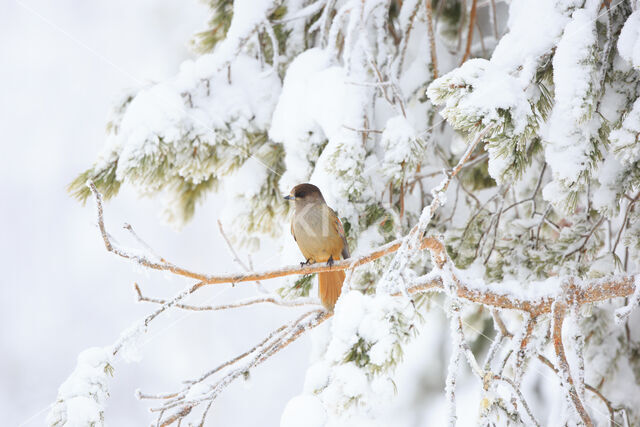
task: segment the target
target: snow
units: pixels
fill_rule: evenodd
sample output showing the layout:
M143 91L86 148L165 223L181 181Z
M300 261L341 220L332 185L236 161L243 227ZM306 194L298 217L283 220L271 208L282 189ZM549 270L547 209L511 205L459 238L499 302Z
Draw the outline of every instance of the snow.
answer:
M315 76L329 66L329 59L325 52L319 49L309 49L294 59L288 68L282 87L282 93L275 108L269 134L274 141L282 142L285 148L285 161L286 171L280 179L280 189L286 194L294 186L302 182L307 182L310 176L309 168L310 162L315 160L314 153L325 138L321 128L314 118L316 114L308 100L314 96Z
M225 191L230 197L239 196L249 199L258 195L265 180L269 172L264 163L252 156L234 173L225 182Z
M507 124L504 130L509 138L513 139L524 134L536 119L531 105L541 95L532 89L532 83L543 58L554 46L562 34L571 12L578 5L578 1L558 1L547 0L536 2L517 1L511 3L509 14L509 32L501 38L490 60L472 59L431 83L426 93L435 104L446 104L440 113L456 129L467 129L480 123L486 126L495 122L499 127ZM503 144L489 145L489 173L499 184L513 161L512 149L505 150Z
M640 133L640 98L634 102L632 109L624 119L620 128L611 131L610 136L611 148L620 162L627 165L640 159L640 143L638 143L638 136Z
M604 161L599 170L598 179L600 186L594 191L593 198L593 204L595 208L601 211L607 211L609 207L616 205L616 185L619 181L622 169L622 165L618 160L615 155L611 153L606 153Z
M370 89L350 83L352 79L344 67L333 65L327 52L317 47L306 51L294 59L285 77L282 95L275 110L269 135L274 141L283 143L286 152L285 161L286 171L280 181L281 192L287 193L296 184L307 181L319 186L327 203L339 212L340 216L347 216L354 225L356 214L353 206L343 201L364 191L364 183L357 181L365 155L360 135L352 130L363 128L363 106L366 102L367 93ZM318 148L325 141L329 141L319 158L317 152Z
M135 323L127 329L123 331L119 338L117 346L119 346L118 355L125 361L130 363L133 362L138 362L142 360L141 345L142 338L146 332L146 326L142 323Z
M196 399L207 393L211 391L211 386L205 382L201 382L191 386L185 395L185 400L187 401Z
M553 61L555 97L556 101L549 120L547 139L548 143L545 148L545 159L552 169L554 178L569 185L577 181L578 177L589 166L589 156L592 150L590 139L598 132L598 121L590 122L592 112L595 107L593 95L596 90L597 76L595 69L584 64L595 61L596 28L594 19L596 11L580 10L575 11L560 40Z
M226 65L233 62L235 57L239 53L242 43L251 36L254 31L266 21L269 11L276 8L274 0L242 0L233 2L233 17L225 38L216 47L213 55L202 55L200 65L201 72L199 73L202 78L221 72Z
M111 347L100 348L94 347L86 350L79 354L77 364L73 372L59 388L57 401L52 407L47 418L48 425L65 425L77 427L92 425L102 425L103 415L105 402L109 394L109 388L107 384L108 369L113 359Z
M521 300L536 301L540 301L546 298L551 298L558 295L562 292L562 286L565 279L560 276L553 276L546 279L537 281L535 280L525 282L515 279L506 279L500 282L494 282L486 283L481 277L474 274L473 271L459 270L454 268L453 270L457 277L471 290L484 291L488 290L497 295L504 296Z
M615 313L615 321L619 324L627 320L631 313L640 303L640 275L636 275L634 282L634 292L629 298L629 303L625 306L616 310Z
M276 74L264 69L258 60L240 54L227 70L206 74L201 65L207 61L210 54L201 56L194 62L189 60L182 64L180 72L174 79L153 85L140 91L127 107L118 126L117 135L111 137L101 156L106 160L113 159L113 153L120 153L116 174L119 180L129 179L137 170L140 176L135 181L142 191L155 191L163 182L152 182L141 168L141 162L165 163L166 172L184 177L196 184L206 179L214 173L213 165L207 158L210 149L229 140L232 135L238 136L246 132L266 131L280 92L280 83ZM181 94L196 90L195 94L186 98ZM172 170L174 164L181 164L180 170ZM245 148L238 148L241 155ZM184 135L190 135L186 141Z
M617 45L618 51L623 58L629 62L635 67L640 67L640 11L636 10L627 19L621 31Z
M305 426L312 427L321 427L325 426L326 418L326 414L319 398L312 395L301 395L295 397L288 402L283 412L280 422L280 427L299 427L302 422Z
M417 133L408 119L401 115L399 115L389 119L382 134L380 143L384 154L381 167L383 175L388 179L392 181L400 181L406 173L404 169L411 169L417 162L420 157L417 152L421 146L420 142L417 138Z
M346 422L371 422L375 417L389 402L395 392L395 387L391 378L385 369L392 357L399 357L394 351L404 337L397 335L396 323L401 319L408 322L417 322L418 317L410 302L389 296L365 295L358 291L352 290L342 295L336 304L335 313L332 320L330 340L326 345L326 349L307 370L304 389L306 393L315 393L327 415L328 425L340 425ZM356 361L345 362L345 358L356 343L363 343L371 348L368 352L369 364L365 367L358 365ZM297 425L304 424L304 418L298 418ZM371 366L377 367L373 372ZM293 415L290 422L294 422Z
M493 53L491 61L501 68L511 71L522 65L527 79L532 77L530 73L534 72L540 58L552 49L560 36L572 10L583 3L579 0L544 0L535 2L519 1L510 2L508 24L509 30L500 40ZM534 39L530 36L535 33Z

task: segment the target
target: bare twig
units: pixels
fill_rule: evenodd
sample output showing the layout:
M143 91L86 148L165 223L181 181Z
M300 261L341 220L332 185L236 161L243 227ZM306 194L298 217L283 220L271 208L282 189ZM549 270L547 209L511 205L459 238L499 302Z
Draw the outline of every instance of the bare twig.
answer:
M553 343L558 363L559 369L561 373L561 381L576 412L583 422L588 427L593 427L592 421L584 406L576 388L572 377L570 368L566 357L562 339L562 328L567 308L565 302L559 301L553 304L552 314L553 318Z
M470 14L468 32L466 46L464 54L460 64L463 64L468 59L470 55L471 47L473 36L473 32L476 18L477 4L477 0L472 0L472 4Z
M270 297L260 297L252 298L227 304L212 306L197 306L182 304L175 304L175 307L183 310L202 311L218 311L266 303L287 307L297 307L307 305L321 305L320 300L316 298L302 298L291 300L284 300L274 296ZM137 283L133 283L138 297L138 301L159 304L167 304L166 300L143 296Z
M292 322L275 330L259 344L246 352L226 362L214 369L204 374L196 380L190 381L184 389L165 401L162 406L151 410L159 413L158 425L166 426L183 419L197 406L205 404L205 416L211 404L227 386L237 379L245 377L249 374L250 370L256 367L280 351L299 338L304 332L317 326L330 317L331 313L321 309L307 312ZM231 370L201 393L195 393L192 397L189 393L194 385L199 384L216 373L233 366L250 355L254 356L242 365ZM176 411L163 419L164 414L174 409Z
M624 411L624 408L614 408L611 402L596 388L589 384L585 384L585 389L591 392L599 398L605 405L609 411L609 415L610 427L614 427L619 424L615 421L615 413L619 411ZM557 375L561 375L559 371L548 358L541 354L538 354L538 359L544 364L554 371Z
M244 270L248 272L253 269L251 265L250 258L249 259L249 266L246 265L240 258L234 248L230 240L227 236L225 232L222 224L219 218L217 221L220 233L227 245L227 246L233 257L235 262L241 266ZM255 282L260 291L264 293L268 293L268 292L261 283L259 280Z
M523 407L528 417L532 424L539 427L540 424L535 417L532 412L529 406L519 388L512 380L506 377L499 375L494 375L493 378L495 380L501 381L509 385L516 397L521 407Z
M427 17L427 28L429 41L429 45L433 75L434 80L438 78L438 70L437 61L436 46L433 26L432 5L431 0L425 0L426 13Z
M623 222L620 227L620 229L618 233L616 238L615 243L611 252L615 254L616 249L618 245L622 234L624 230L628 220L628 216L631 210L635 203L639 200L640 196L640 192L638 192L634 198L630 201L625 211Z

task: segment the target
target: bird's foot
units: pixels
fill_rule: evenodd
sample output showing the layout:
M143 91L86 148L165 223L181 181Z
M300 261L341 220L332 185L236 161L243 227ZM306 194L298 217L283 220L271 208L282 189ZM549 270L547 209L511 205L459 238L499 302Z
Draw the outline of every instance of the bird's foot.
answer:
M300 262L300 267L305 267L303 266L309 265L311 264L310 259L308 259L304 262Z
M332 267L334 263L334 261L332 255L331 255L328 260L327 263L328 266Z

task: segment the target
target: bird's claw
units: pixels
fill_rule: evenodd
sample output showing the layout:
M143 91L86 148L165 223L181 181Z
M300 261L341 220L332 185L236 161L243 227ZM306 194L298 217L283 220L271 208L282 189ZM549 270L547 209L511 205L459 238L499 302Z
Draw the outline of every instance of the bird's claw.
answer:
M331 255L328 260L327 263L328 266L331 267L333 266L334 262L332 255Z
M310 259L308 259L304 262L300 262L300 267L305 267L303 266L309 265L311 264Z

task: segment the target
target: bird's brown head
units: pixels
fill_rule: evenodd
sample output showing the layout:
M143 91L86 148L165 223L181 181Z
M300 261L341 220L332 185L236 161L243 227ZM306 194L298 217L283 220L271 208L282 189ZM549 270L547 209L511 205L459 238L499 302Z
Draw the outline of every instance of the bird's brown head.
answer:
M292 200L296 202L296 205L310 203L319 201L324 203L324 199L319 188L312 184L307 183L303 183L295 186L291 191L289 195L284 198L287 200Z

